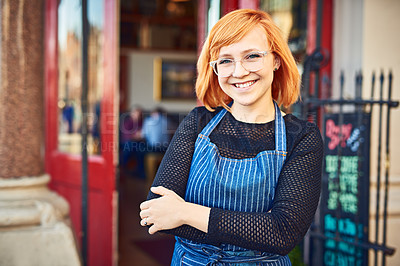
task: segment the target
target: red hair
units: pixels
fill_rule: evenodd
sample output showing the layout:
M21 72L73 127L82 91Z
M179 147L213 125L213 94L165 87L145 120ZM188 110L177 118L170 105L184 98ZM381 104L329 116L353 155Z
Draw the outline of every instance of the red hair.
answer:
M297 101L300 91L300 75L293 56L280 30L266 12L248 9L240 9L231 12L222 17L214 26L210 32L203 46L197 63L198 75L196 83L196 93L199 100L204 104L206 108L212 111L218 106L223 106L229 109L227 105L232 99L219 88L218 77L214 74L209 62L217 59L221 48L240 41L245 35L258 26L264 30L270 45L270 49L280 60L280 66L274 75L274 79L271 86L273 99L280 105L288 107Z

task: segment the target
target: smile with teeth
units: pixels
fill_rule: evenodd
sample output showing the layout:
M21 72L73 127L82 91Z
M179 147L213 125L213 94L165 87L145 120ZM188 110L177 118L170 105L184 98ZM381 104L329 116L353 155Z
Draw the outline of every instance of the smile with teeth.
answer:
M248 87L252 85L257 81L254 80L252 81L251 81L244 83L235 83L234 85L238 88L244 88Z

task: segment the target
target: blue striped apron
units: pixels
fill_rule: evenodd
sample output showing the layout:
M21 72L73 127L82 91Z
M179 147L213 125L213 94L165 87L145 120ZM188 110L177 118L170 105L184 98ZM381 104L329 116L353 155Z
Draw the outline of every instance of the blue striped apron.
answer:
M221 110L204 128L197 138L185 196L186 201L205 206L244 212L268 212L271 208L279 175L286 156L286 135L285 124L278 106L275 102L275 150L262 151L255 158L237 159L232 159L221 156L216 145L210 141L209 135L226 114L226 109ZM250 265L291 265L288 256L284 256L251 250L229 244L222 244L218 246L197 243L183 238L176 237L176 242L171 265Z

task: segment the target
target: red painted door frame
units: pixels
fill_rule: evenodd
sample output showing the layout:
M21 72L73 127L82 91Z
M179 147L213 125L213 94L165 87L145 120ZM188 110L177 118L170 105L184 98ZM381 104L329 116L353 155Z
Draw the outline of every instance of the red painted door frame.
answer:
M118 110L117 95L118 39L117 4L115 0L104 0L104 52L104 74L104 92L101 104L101 155L89 156L88 161L89 182L88 245L88 263L93 266L104 265L116 265L117 204L116 179L116 169L118 145L117 140ZM70 205L70 216L79 244L81 235L81 156L64 153L60 152L57 147L58 129L58 71L57 28L58 0L46 0L45 12L46 16L45 33L45 108L46 133L45 162L46 172L51 175L50 187L66 198Z
M320 98L330 98L332 95L331 81L332 77L332 65L333 51L332 47L333 25L333 0L325 0L323 8L322 24L321 37L321 47L325 49L329 52L330 59L327 65L322 68L320 72L321 79L320 90Z
M332 43L333 21L333 0L323 0L322 16L320 38L320 47L328 51L330 59L327 65L320 69L319 98L329 98L331 95L332 60L331 62L332 54ZM317 22L318 0L308 0L307 44L307 54L310 55L317 47ZM314 93L314 88L313 75L311 75L310 80L310 94Z

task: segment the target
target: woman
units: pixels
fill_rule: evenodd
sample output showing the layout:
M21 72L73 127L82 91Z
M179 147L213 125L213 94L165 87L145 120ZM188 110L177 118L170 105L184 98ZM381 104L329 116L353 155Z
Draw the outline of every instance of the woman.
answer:
M198 61L198 77L196 85L197 96L206 107L197 107L186 117L179 127L161 164L147 201L141 204L141 226L149 226L150 235L160 231L174 234L177 239L171 265L263 265L291 265L287 255L303 237L310 225L319 201L322 157L323 151L320 133L316 126L279 110L278 104L288 107L298 100L299 92L299 74L293 57L279 30L265 12L252 10L236 10L221 18L212 29L204 45Z

